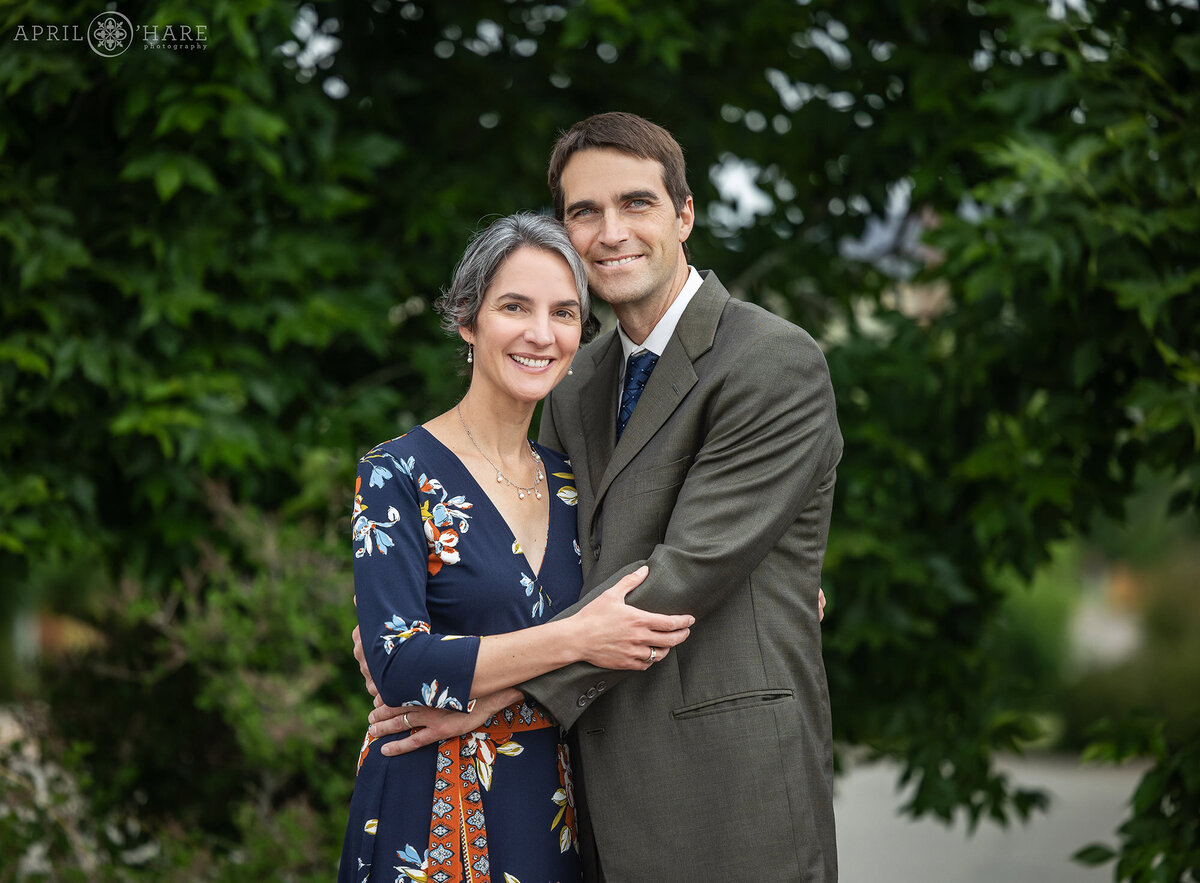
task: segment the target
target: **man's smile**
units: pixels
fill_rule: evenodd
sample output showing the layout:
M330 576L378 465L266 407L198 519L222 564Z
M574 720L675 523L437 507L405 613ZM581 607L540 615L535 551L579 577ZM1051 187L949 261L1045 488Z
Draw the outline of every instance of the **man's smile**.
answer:
M620 257L603 259L595 261L599 266L606 267L611 267L622 266L641 258L641 255L629 255Z

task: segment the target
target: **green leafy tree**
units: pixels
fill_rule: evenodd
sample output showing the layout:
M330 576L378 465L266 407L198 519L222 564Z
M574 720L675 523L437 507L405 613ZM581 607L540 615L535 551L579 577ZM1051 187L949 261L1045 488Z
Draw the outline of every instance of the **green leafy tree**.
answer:
M1194 513L1200 480L1197 255L1196 9L1112 1L1068 8L1022 0L986 4L907 0L891 4L610 0L587 3L287 3L239 0L210 8L170 2L125 10L136 21L206 23L204 52L133 50L104 60L82 45L13 40L19 25L87 23L94 7L30 2L0 12L0 570L0 605L41 604L91 621L107 639L102 647L45 675L40 688L55 709L53 738L78 741L97 818L159 820L140 836L160 849L150 857L96 834L94 847L116 857L112 872L327 879L344 813L352 749L366 704L347 650L350 580L342 548L354 456L448 406L461 389L454 343L440 336L428 307L472 231L489 215L545 205L544 162L556 132L591 112L626 108L665 124L685 146L702 223L690 242L694 263L826 340L846 443L826 570L826 652L838 738L901 761L912 813L1004 820L1043 802L997 774L991 756L1034 733L1019 691L989 653L1005 585L1045 561L1048 544L1123 506L1142 464L1178 477L1177 507ZM1194 771L1186 740L1164 746L1160 761ZM749 175L758 202L727 187L735 174ZM1122 849L1139 849L1135 825Z

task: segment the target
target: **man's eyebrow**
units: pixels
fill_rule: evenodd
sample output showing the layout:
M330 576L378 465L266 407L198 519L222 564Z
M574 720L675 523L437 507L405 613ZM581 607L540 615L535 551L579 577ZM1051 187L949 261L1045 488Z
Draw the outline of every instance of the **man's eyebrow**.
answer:
M592 200L579 200L568 205L565 210L565 214L568 214L580 209L587 208L596 208L596 203Z
M637 190L624 193L620 196L621 201L628 201L637 199L658 201L662 198L658 193L652 190Z

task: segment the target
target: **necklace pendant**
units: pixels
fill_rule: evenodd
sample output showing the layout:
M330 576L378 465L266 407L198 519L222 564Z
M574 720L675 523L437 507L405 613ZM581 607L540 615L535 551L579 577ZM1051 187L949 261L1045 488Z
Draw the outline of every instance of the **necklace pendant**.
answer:
M498 483L502 483L504 481L504 477L498 469L496 479Z
M539 490L535 490L535 494L537 499L542 499L542 494Z
M524 499L526 495L524 491L522 490L518 490L519 499Z

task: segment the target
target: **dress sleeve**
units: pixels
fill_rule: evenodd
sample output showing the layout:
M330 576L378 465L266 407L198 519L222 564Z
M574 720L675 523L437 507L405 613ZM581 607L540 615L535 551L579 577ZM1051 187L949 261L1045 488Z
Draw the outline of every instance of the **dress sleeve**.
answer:
M466 710L479 646L479 637L432 633L427 601L429 549L426 540L426 520L413 476L414 461L377 448L360 460L356 482L353 517L354 577L358 619L367 665L385 703L390 706L413 705Z

